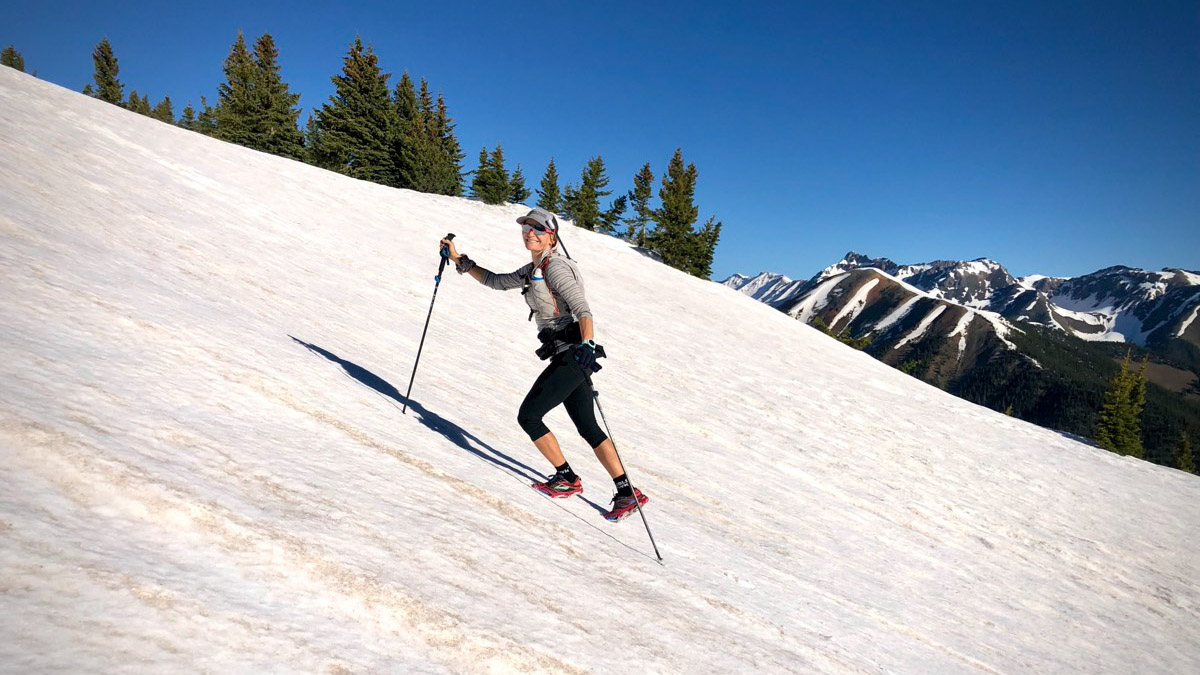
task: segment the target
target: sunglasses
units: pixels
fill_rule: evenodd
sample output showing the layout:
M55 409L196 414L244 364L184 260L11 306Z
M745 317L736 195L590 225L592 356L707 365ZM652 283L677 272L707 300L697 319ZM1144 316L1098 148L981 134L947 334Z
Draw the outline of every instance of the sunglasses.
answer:
M521 225L523 235L532 231L539 235L543 235L553 233L545 227L539 224L533 224L525 223Z

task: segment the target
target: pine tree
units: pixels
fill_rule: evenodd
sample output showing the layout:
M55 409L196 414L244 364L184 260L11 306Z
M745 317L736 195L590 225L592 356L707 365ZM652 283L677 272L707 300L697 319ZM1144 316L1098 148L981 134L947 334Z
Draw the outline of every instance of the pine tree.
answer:
M499 144L490 154L485 145L481 150L479 156L479 167L474 173L472 184L472 195L484 202L490 204L501 204L508 200L511 195L511 180L504 165L503 147Z
M257 104L256 127L252 129L255 144L251 147L274 154L299 160L303 154L303 136L298 127L297 122L300 111L297 105L302 95L291 93L287 84L283 81L278 60L279 52L271 35L265 32L256 42L254 53L255 74L253 94Z
M243 32L239 31L229 54L224 63L223 70L226 80L218 86L218 100L213 112L216 125L214 136L223 140L249 147L258 147L258 132L262 128L261 111L256 90L257 68L246 44Z
M87 83L82 91L84 95L91 97L96 97L95 91L91 84Z
M1119 370L1111 382L1103 403L1097 423L1095 437L1098 444L1104 448L1122 455L1130 455L1140 458L1145 456L1141 438L1141 413L1144 406L1146 381L1144 373L1147 363L1143 361L1141 370L1137 373L1130 371L1131 357L1128 351Z
M525 186L525 179L521 170L520 165L518 165L510 178L510 192L507 201L516 204L523 204L528 200L531 195L531 191Z
M507 172L503 171L503 153L498 144L497 150L489 153L485 145L481 150L478 161L479 165L472 182L472 195L485 203L492 204L501 204L507 199L510 185Z
M421 144L423 123L417 101L416 89L406 69L392 94L392 104L395 116L395 132L392 139L391 150L392 160L397 173L396 185L401 188L418 189L416 185L423 182L423 169L419 158L424 154L415 146Z
M576 220L576 210L578 206L579 198L579 192L573 183L567 183L562 190L561 208L563 215L568 219L573 221Z
M195 112L190 101L186 105L180 118L177 123L181 128L192 130L195 125Z
M1131 420L1126 430L1125 453L1140 459L1144 457L1145 453L1143 444L1141 420L1144 408L1147 383L1146 371L1148 356L1143 360L1139 369L1133 379L1129 406Z
M148 96L138 94L136 90L132 90L125 105L131 111L147 116L152 116L153 111L149 103Z
M1196 468L1193 454L1189 438L1185 429L1180 432L1180 438L1175 453L1175 464L1178 469L1191 473L1196 473Z
M397 130L393 143L393 155L398 171L398 186L436 194L452 194L459 186L460 176L447 151L444 127L451 124L442 99L439 95L439 103L435 105L426 80L422 79L419 93L414 90L411 79L405 72L393 98L397 119Z
M601 198L612 194L612 190L606 190L609 182L602 157L598 156L589 159L582 172L579 190L572 190L564 199L564 210L568 211L575 225L593 231L603 224L599 202Z
M152 111L151 116L161 121L171 124L175 124L174 109L170 97L167 96L155 106Z
M559 180L554 160L552 157L540 182L540 188L537 192L539 197L536 205L554 214L561 210L562 195L559 186Z
M21 72L25 72L25 66L23 56L17 51L13 45L9 45L0 52L0 66L5 66L13 68Z
M647 238L648 245L660 254L664 263L681 270L689 271L694 241L692 228L698 217L698 208L694 203L697 172L694 163L685 166L681 149L677 149L670 161L659 192L661 207L653 211L657 226Z
M463 191L463 182L462 161L465 156L458 140L454 133L455 126L450 116L443 96L439 93L437 101L436 123L435 127L440 140L441 158L439 165L440 188L437 193L459 197Z
M201 107L195 121L191 126L191 130L210 136L214 135L216 130L216 115L213 107L208 104L205 96L201 94Z
M331 78L337 90L316 114L315 129L320 135L320 148L313 162L354 177L394 186L398 178L393 152L396 118L387 83L389 75L381 71L377 56L370 46L364 46L360 38L356 38L344 60L343 72Z
M649 205L650 199L652 198L654 174L649 163L646 163L634 177L634 188L629 194L629 198L633 211L632 217L624 220L628 227L625 236L640 247L645 247L646 241L647 227L653 219L653 212Z
M327 164L331 156L324 148L322 133L316 122L315 116L310 112L307 121L304 134L304 161L312 165L331 170L335 170L335 166Z
M506 168L502 145L498 143L495 149L491 152L488 162L490 181L487 185L488 191L484 194L483 199L488 204L502 204L510 197L511 179Z
M488 185L491 179L489 172L489 154L486 146L482 146L477 162L477 169L473 172L473 176L471 184L471 196L480 200L484 200L484 195L488 190Z
M600 214L600 229L607 233L614 233L618 225L621 221L628 204L628 195L622 194L615 198L608 209Z
M119 69L118 62L108 38L104 38L95 48L93 52L93 59L95 67L94 78L96 85L95 96L101 100L117 105L121 105L124 98L123 85L118 78Z
M709 279L711 275L711 268L715 255L715 251L723 224L716 220L715 216L710 216L701 230L692 235L693 241L692 248L693 256L689 261L689 273L703 279Z

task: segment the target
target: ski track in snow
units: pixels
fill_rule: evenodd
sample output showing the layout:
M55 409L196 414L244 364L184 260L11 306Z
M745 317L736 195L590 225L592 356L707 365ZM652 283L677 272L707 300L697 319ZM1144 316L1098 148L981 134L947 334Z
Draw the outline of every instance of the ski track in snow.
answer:
M599 338L612 355L595 379L616 442L636 483L652 497L646 513L667 563L655 564L639 518L612 525L598 517L612 486L559 409L546 418L585 484L584 499L547 500L527 486L546 466L515 423L515 411L542 365L520 295L496 293L452 272L443 279L407 415L399 410L432 294L438 238L453 230L463 251L497 272L522 265L517 205L501 207L384 188L207 139L0 67L0 306L2 310L0 420L0 672L666 672L1179 673L1200 671L1200 480L1176 471L1107 453L950 396L804 327L771 307L657 264L612 238L567 227L564 238L585 274Z

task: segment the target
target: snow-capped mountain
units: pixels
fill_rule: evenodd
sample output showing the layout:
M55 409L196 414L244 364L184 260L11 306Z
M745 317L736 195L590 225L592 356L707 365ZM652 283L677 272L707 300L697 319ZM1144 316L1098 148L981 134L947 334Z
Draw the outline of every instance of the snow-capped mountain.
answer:
M967 261L946 261L901 265L886 258L871 258L852 251L837 263L822 270L805 283L771 283L770 305L788 311L828 279L856 269L875 269L922 292L968 308L992 312L1012 321L1024 321L1066 332L1086 340L1161 344L1173 338L1184 338L1200 346L1200 326L1190 333L1200 301L1200 273L1172 268L1157 272L1117 266L1072 279L1036 276L1015 279L1001 264L986 258ZM754 278L762 285L781 276L763 273ZM746 278L736 275L724 284L746 292L738 280Z
M1182 338L1200 346L1200 327L1193 328L1200 303L1200 273L1170 267L1158 272L1115 265L1088 275L1065 280L1046 295L1057 309L1093 318L1102 330L1089 334L1082 331L1074 331L1082 337L1106 336L1141 345L1161 345L1173 338Z
M736 274L723 281L722 284L746 294L771 306L779 306L795 296L799 290L807 282L801 281L794 281L783 275L773 274L764 272L752 277Z
M1200 479L1111 453L958 399L841 345L760 303L657 263L612 237L562 224L610 356L596 379L605 415L632 479L651 497L646 514L666 563L656 563L638 519L613 525L600 518L613 484L559 410L547 417L587 490L578 499L548 500L529 487L547 465L514 421L520 402L542 366L522 300L448 272L432 307L438 241L448 230L479 264L506 271L528 262L514 220L525 209L386 188L185 131L0 67L0 599L0 671L18 673L166 672L447 673L1040 672L1187 673L1200 671L1200 538ZM429 312L433 315L411 399L398 390L408 381ZM662 324L686 341L648 329Z
M1132 342L1157 354L1148 379L1180 399L1170 404L1156 394L1152 398L1147 432L1154 461L1169 462L1179 427L1200 416L1200 290L1200 274L1173 268L1158 273L1118 266L1073 279L1033 276L1015 279L1003 266L989 259L899 265L886 258L872 258L852 252L803 284L773 298L772 306L797 319L845 337L870 341L866 353L939 387L1000 410L1008 409L1028 420L1080 434L1090 434L1104 383L1097 373L1107 373L1123 350L1102 348L1103 343ZM1090 349L1062 338L1067 335L1100 345Z

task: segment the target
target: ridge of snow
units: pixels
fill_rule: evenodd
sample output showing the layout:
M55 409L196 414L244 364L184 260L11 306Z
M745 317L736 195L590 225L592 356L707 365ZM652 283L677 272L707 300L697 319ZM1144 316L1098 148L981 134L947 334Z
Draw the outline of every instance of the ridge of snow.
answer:
M913 295L890 313L873 327L873 331L881 331L885 330L908 314L916 303L924 297L923 295Z
M861 286L855 294L842 308L830 323L831 329L849 313L851 322L864 307L867 297L872 289L879 284L880 280L877 278L873 278Z
M1192 309L1190 316L1186 319L1182 321L1178 330L1174 333L1174 337L1182 337L1191 324L1192 324L1200 313L1200 302L1198 302Z
M967 333L966 329L973 319L976 313L974 311L968 310L963 314L958 323L948 337L953 337L959 334L958 355L957 360L961 361L962 357L965 352L967 341Z
M945 311L947 305L941 304L936 307L928 313L914 329L892 348L898 349L912 340L921 338L932 323L938 316Z
M849 273L845 272L827 279L810 292L806 298L790 310L789 316L806 323L811 319L813 315L828 303L828 295L842 280Z

